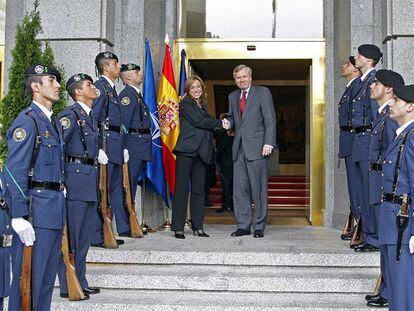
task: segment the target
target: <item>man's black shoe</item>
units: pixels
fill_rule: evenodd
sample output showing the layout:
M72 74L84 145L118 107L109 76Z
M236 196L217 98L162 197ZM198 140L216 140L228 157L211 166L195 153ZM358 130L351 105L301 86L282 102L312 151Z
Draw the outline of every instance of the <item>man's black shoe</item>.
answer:
M241 229L237 229L235 232L231 233L232 238L233 237L237 237L246 235L250 235L250 230Z
M264 237L264 233L263 230L255 230L254 233L253 237L256 238L260 238Z
M121 237L132 237L131 232L129 231L125 231L127 232L119 233L120 238Z
M124 240L120 239L116 239L116 241L118 245L122 245L125 244Z
M378 297L380 298L376 300L372 300L367 302L367 306L371 307L382 308L387 308L388 306L388 301L387 299L383 297Z
M91 295L100 293L100 288L96 287L86 287L88 288L84 288L83 291L85 295Z
M377 295L368 294L370 295L366 295L365 298L366 301L376 300L380 298L381 297L380 294L375 294Z
M355 247L354 250L356 252L375 252L379 251L379 248L370 244L366 243L362 243L364 244Z
M91 297L89 295L84 292L84 298L78 301L82 301L87 300ZM60 297L63 298L69 298L69 297L68 293L60 293Z

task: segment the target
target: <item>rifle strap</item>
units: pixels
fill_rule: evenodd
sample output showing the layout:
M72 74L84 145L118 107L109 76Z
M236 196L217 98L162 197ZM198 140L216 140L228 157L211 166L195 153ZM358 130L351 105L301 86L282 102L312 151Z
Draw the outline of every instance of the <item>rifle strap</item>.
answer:
M413 129L409 130L404 136L400 145L399 146L398 154L397 156L397 160L394 172L394 178L392 188L392 192L396 197L397 186L398 182L398 178L402 160L403 155L404 147L408 138L411 134L413 131Z
M83 149L83 156L84 158L88 158L88 153L89 155L87 148L84 131L83 128L85 120L80 120L80 117L78 113L75 109L73 109L79 130L80 138Z
M30 167L29 172L29 183L33 178L34 172L34 168L39 154L41 141L41 138L39 129L38 124L35 118L32 114L32 110L26 113L26 115L30 117L33 121L35 125L36 133L36 137L34 149L32 154Z
M383 117L384 118L382 121L380 128L378 132L378 142L379 150L377 158L376 163L380 163L382 154L383 133L385 126L387 120L390 114L390 110L388 110Z

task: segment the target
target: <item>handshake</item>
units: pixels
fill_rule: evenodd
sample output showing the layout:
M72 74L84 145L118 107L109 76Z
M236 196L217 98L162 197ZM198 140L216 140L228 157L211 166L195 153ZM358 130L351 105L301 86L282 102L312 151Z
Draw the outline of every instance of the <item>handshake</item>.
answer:
M224 118L222 120L222 126L225 130L229 130L231 127L230 121L228 119Z

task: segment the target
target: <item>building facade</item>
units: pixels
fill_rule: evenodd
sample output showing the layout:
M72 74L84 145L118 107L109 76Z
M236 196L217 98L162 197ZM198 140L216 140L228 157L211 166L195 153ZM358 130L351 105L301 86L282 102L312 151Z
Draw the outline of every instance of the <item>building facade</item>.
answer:
M322 0L308 1L260 0L248 8L249 1L184 0L88 0L67 2L62 0L48 1L40 0L43 33L39 36L39 40L49 40L54 48L57 63L64 66L67 77L79 72L95 73L94 58L99 52L107 50L115 52L122 62L134 62L143 66L145 50L144 43L147 37L150 42L156 80L160 76L164 50L164 38L167 33L174 51L175 72L176 80L178 75L179 53L184 48L187 52L189 73L197 73L206 80L210 93L215 95L214 103L209 105L210 112L217 115L224 106L219 101L220 96L230 89L232 84L231 69L240 61L246 62L255 68L254 79L265 85L275 88L275 95L287 101L303 101L302 113L296 115L301 121L297 123L295 136L286 134L286 139L295 144L297 137L303 137L301 148L290 152L288 147L280 149L274 157L273 175L305 175L309 184L309 218L313 224L340 229L348 210L345 165L337 159L338 142L337 104L346 84L340 74L341 65L362 43L374 43L382 49L385 57L378 67L392 69L402 74L407 83L414 83L414 67L407 62L414 58L414 25L410 12L414 11L414 0ZM16 26L33 4L31 0L9 1L6 6L5 77L7 83L7 69L10 64ZM141 201L148 221L152 225L159 225L164 219L161 200L147 192ZM284 117L292 116L292 112L286 107ZM300 98L292 97L292 93L304 95ZM301 21L292 26L291 20ZM298 158L292 160L293 156L299 154Z

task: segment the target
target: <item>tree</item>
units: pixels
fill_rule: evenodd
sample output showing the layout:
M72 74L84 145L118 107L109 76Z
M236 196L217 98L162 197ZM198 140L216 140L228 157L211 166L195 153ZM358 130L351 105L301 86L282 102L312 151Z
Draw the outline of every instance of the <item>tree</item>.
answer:
M55 61L54 54L49 42L41 42L35 38L42 30L40 13L38 10L39 0L33 1L34 9L25 15L21 24L17 25L15 40L15 45L12 51L12 62L10 68L8 90L7 94L0 103L0 125L1 123L0 133L1 137L0 142L0 161L3 162L7 154L7 143L5 138L8 129L18 114L30 104L30 95L26 95L24 87L25 69L31 65L40 63L46 66L56 66ZM53 109L55 115L61 112L67 105L67 101L64 95L65 86L64 83L64 74L63 67L58 67L62 77L61 97L60 101L54 104Z

